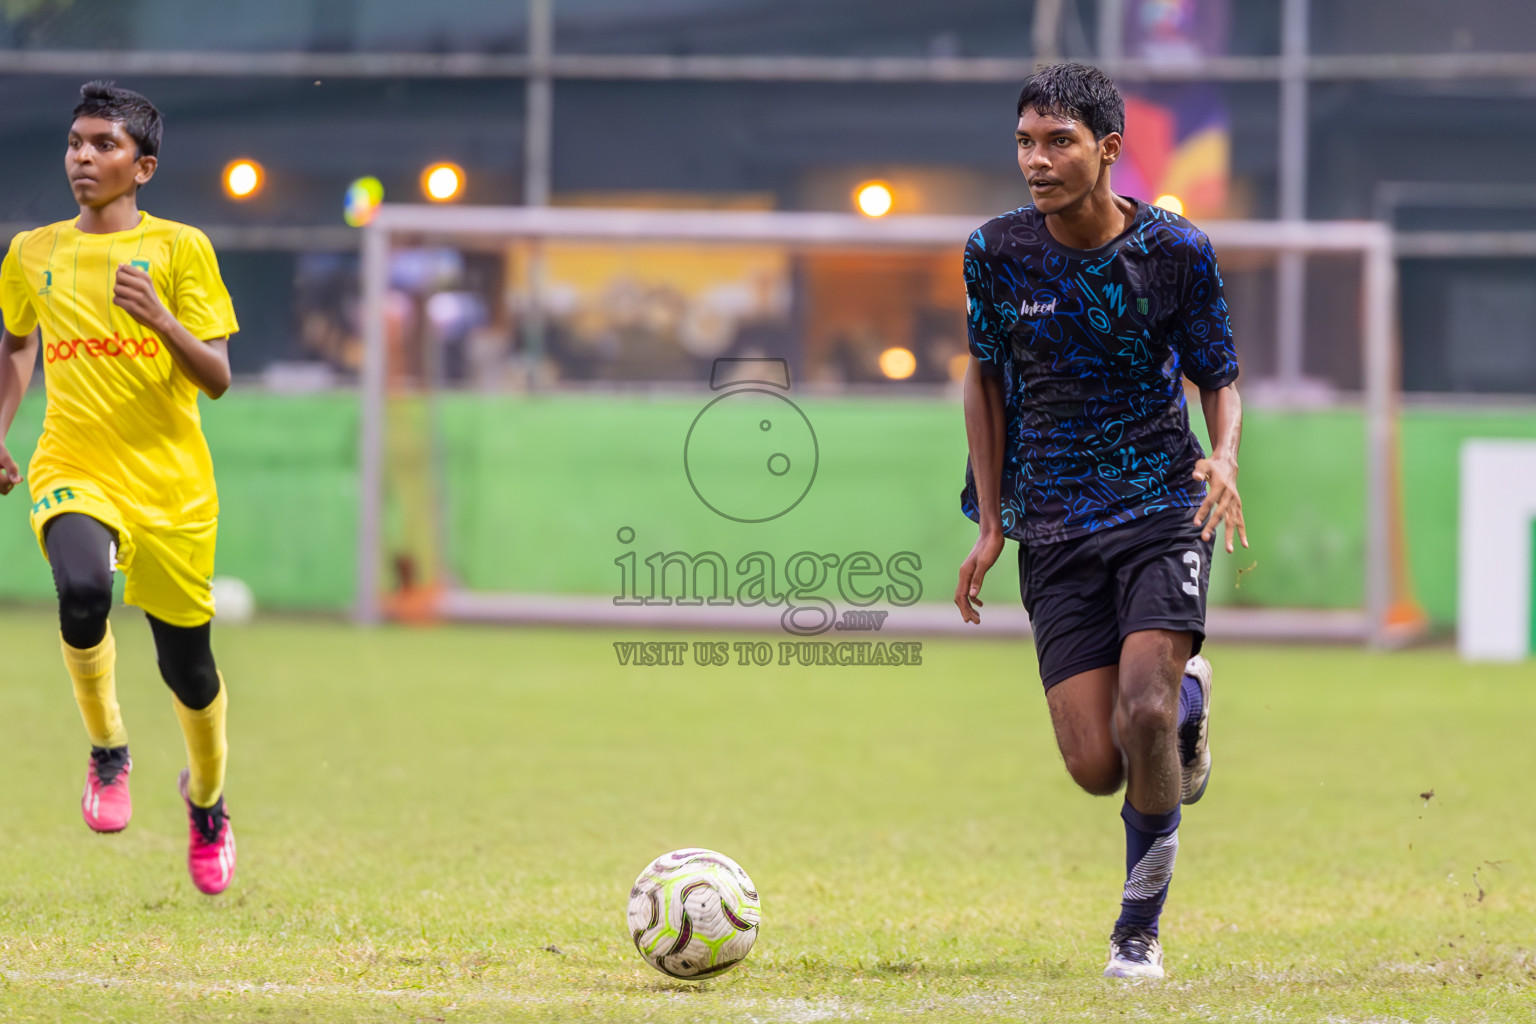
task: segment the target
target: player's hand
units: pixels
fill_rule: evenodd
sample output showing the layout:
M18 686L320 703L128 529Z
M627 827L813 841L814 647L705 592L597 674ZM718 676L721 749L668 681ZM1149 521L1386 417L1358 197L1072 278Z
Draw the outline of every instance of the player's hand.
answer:
M977 608L985 605L979 597L985 574L995 563L1003 549L1004 537L1000 531L982 531L972 550L961 566L954 600L962 615L964 621L979 624L980 618Z
M1230 459L1199 459L1192 475L1194 479L1207 484L1207 495L1194 515L1194 524L1203 525L1202 540L1212 541L1217 525L1226 521L1226 552L1234 553L1234 531L1245 549L1249 546L1243 516L1240 496L1236 486L1237 467Z
M0 497L8 494L17 484L21 483L23 478L20 469L4 444L0 444Z
M114 304L126 311L138 323L152 330L163 332L161 326L169 314L155 291L150 275L140 268L127 264L119 264L116 274L113 300Z

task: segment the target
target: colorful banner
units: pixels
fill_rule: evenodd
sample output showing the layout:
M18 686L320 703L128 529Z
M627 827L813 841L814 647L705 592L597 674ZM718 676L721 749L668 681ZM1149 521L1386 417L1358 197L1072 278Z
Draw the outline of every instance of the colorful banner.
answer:
M1221 87L1207 83L1161 85L1139 85L1123 90L1126 98L1125 151L1113 171L1113 187L1119 193L1168 206L1194 219L1226 216L1230 175L1230 120ZM1152 61L1178 61L1227 52L1228 0L1128 0L1125 10L1125 55Z

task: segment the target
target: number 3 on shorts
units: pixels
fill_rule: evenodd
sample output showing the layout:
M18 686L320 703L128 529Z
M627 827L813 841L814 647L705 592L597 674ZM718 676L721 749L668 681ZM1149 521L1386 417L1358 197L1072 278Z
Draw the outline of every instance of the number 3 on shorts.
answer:
M1189 573L1192 580L1181 583L1183 592L1192 596L1199 596L1199 576L1201 564L1201 557L1199 553L1194 551L1186 551L1182 557L1182 561L1190 566Z

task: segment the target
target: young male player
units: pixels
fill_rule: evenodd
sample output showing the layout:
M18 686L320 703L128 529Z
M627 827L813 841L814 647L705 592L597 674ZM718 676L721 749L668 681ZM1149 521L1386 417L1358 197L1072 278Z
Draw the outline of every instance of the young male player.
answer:
M963 390L970 459L963 509L981 525L979 538L960 570L955 600L965 620L978 623L982 581L1010 536L1019 542L1020 579L1059 749L1072 778L1089 793L1108 796L1125 784L1126 881L1105 975L1122 977L1162 977L1158 922L1173 872L1181 803L1195 803L1204 793L1211 765L1207 741L1211 668L1201 656L1211 543L1219 522L1247 544L1236 480L1241 411L1234 385L1238 368L1214 253L1207 237L1183 218L1111 191L1110 169L1120 155L1125 105L1113 83L1096 69L1065 63L1043 69L1025 83L1018 102L1017 157L1035 203L986 223L970 238L965 255L971 359ZM1181 377L1198 385L1214 451L1206 459L1189 425Z
M223 892L235 871L236 846L222 796L226 761L225 691L210 648L211 580L218 508L209 451L200 428L197 391L217 399L231 383L226 338L239 329L209 241L195 228L153 217L137 208L137 192L155 173L163 122L155 106L137 93L96 81L83 87L68 135L65 168L80 216L16 235L0 269L0 495L22 482L18 466L3 443L41 351L48 396L43 430L27 473L32 499L31 525L53 571L59 602L63 656L91 746L81 812L95 832L120 832L131 820L129 743L115 694L115 644L108 620L115 568L126 572L125 600L146 611L160 667L184 735L189 765L179 783L190 817L188 865L194 884L206 894Z

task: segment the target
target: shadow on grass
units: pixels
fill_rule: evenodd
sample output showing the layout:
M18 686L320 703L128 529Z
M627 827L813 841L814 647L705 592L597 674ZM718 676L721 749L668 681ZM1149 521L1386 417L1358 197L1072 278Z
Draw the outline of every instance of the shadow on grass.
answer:
M894 957L871 960L836 960L804 956L789 961L755 960L727 978L693 982L638 976L626 977L607 975L589 980L591 987L618 992L697 995L751 982L772 987L803 991L858 980L886 981L897 984L923 980L960 985L1011 980L1050 981L1081 978L1085 967L1074 959L1034 960L1015 959L939 961Z

